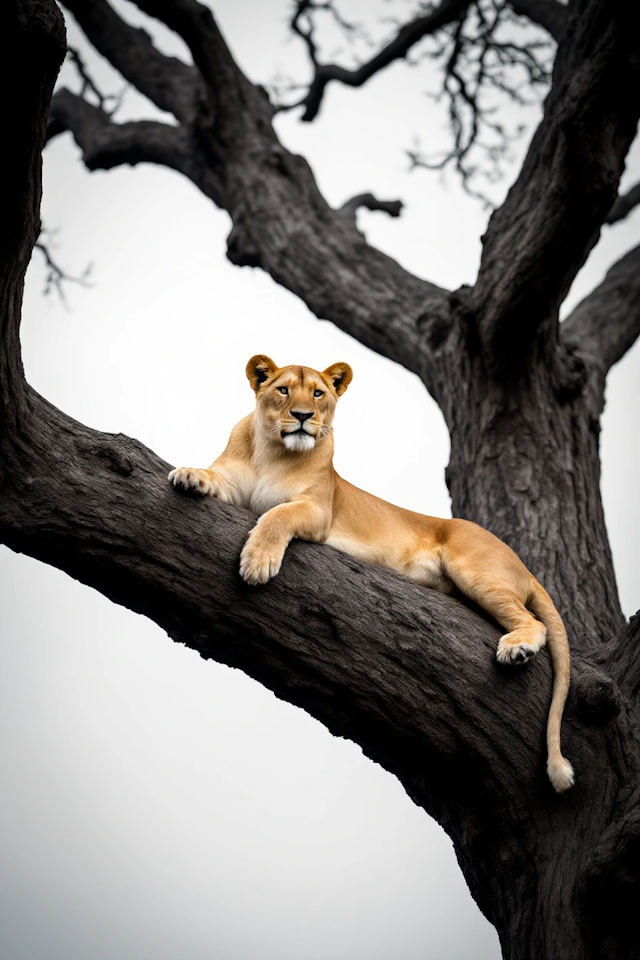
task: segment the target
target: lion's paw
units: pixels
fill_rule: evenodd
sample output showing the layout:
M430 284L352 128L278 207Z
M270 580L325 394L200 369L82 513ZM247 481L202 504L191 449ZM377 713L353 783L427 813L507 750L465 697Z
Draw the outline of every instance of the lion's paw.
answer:
M203 496L213 493L209 471L203 469L183 467L172 470L168 476L168 480L176 488Z
M536 654L540 648L539 646L529 642L512 642L510 633L501 638L498 644L496 655L497 661L503 664L523 665Z
M241 554L239 571L242 578L250 585L264 584L279 572L282 562L282 552L267 548L249 540L245 545Z

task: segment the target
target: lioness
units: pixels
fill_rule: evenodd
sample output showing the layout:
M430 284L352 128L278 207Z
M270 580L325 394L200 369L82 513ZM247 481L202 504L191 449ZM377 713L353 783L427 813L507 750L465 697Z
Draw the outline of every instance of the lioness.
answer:
M460 519L437 519L394 506L347 483L333 469L332 422L338 398L345 392L353 376L347 363L336 363L322 372L303 366L278 367L269 357L257 354L247 363L246 374L256 395L256 410L233 427L226 450L208 469L182 467L171 471L168 479L177 487L216 497L262 514L241 551L240 574L248 584L265 583L279 572L286 547L293 538L323 542L363 560L392 568L424 585L448 594L459 590L486 610L508 631L498 642L497 659L502 663L522 664L541 649L548 638L554 673L553 692L547 727L548 775L555 790L561 793L574 783L573 768L560 751L560 725L569 685L570 658L566 630L548 594L507 545L475 523Z

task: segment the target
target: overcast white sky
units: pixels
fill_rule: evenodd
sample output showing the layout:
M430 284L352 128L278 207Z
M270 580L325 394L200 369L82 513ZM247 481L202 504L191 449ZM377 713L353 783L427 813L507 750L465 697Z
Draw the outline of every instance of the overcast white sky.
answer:
M0 953L4 960L263 960L497 960L498 938L470 899L447 836L405 796L396 780L313 720L238 673L174 644L155 626L48 567L0 548L2 670L0 674L1 844ZM87 174L69 135L57 139L45 150L43 218L48 228L59 228L57 256L70 271L95 262L93 289L69 289L70 310L42 297L43 267L37 259L28 273L22 342L28 379L37 389L68 413L97 428L136 436L172 463L206 465L221 451L232 425L253 406L243 367L253 352L318 367L343 359L354 367L354 381L339 407L336 423L337 469L352 482L410 508L444 516L451 513L444 478L449 444L440 413L416 378L313 317L299 301L258 271L232 267L223 256L230 222L177 173L148 166ZM454 182L423 172L409 174L403 152L417 134L431 145L441 142L442 117L423 92L434 83L424 70L396 64L359 91L331 87L320 119L302 126L293 114L278 118L278 131L288 147L307 156L330 203L366 190L407 202L400 221L363 213L360 222L369 240L414 271L452 289L474 279L487 213ZM604 503L626 615L639 605L637 468L638 348L610 374L602 439ZM304 70L300 49L286 40L284 0L220 0L213 5L234 52L252 80L268 81L277 70ZM567 310L601 280L607 267L639 240L640 211L607 229L567 300ZM424 427L417 438L387 429L386 399L391 388ZM156 115L150 106L129 93L121 118ZM92 66L106 89L119 90L120 79L95 56ZM388 5L351 0L344 8L359 15ZM640 178L640 151L634 150L624 182ZM136 23L143 20L132 5L120 0L117 8ZM181 49L165 32L155 31L167 49ZM71 23L70 42L81 43Z

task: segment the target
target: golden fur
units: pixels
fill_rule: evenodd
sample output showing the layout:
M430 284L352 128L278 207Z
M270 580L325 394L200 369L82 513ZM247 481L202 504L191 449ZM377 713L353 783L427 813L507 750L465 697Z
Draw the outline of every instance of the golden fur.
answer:
M322 372L300 366L277 367L267 356L257 355L248 362L247 375L256 394L256 410L233 427L226 450L208 469L178 468L168 475L174 486L217 497L261 514L241 553L240 574L248 584L265 583L279 572L286 547L294 537L329 544L362 560L392 568L422 584L448 594L458 590L484 608L508 631L499 641L496 658L503 663L524 663L548 641L554 672L553 692L547 727L548 774L555 791L562 792L573 784L573 769L560 752L560 724L568 690L570 661L566 630L548 594L508 546L483 528L466 520L432 518L392 505L349 484L334 471L332 422L338 397L347 389L353 373L347 364L337 363Z

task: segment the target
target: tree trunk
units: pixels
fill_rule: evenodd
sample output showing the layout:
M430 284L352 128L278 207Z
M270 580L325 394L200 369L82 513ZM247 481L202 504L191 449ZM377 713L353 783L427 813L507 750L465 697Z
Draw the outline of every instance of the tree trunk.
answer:
M550 691L550 665L545 652L522 670L500 669L495 663L497 628L469 608L387 571L365 565L320 545L293 543L280 575L264 589L247 589L236 573L241 544L255 518L226 504L179 498L166 482L167 465L135 439L99 433L73 421L29 389L22 377L18 330L24 274L38 228L41 152L48 99L64 50L60 18L53 0L10 0L0 8L0 66L4 129L12 149L2 154L0 265L0 542L59 567L110 598L156 621L174 638L219 661L238 667L325 724L334 733L357 741L366 754L397 776L415 801L439 821L450 836L474 898L498 931L506 959L518 960L631 960L640 954L640 938L633 908L640 893L640 752L638 716L640 693L640 630L636 619L611 640L621 623L599 498L597 419L602 400L603 369L586 363L565 345L534 338L533 360L508 376L503 365L487 363L483 312L469 309L465 290L454 297L405 273L398 265L367 247L346 214L330 210L318 195L307 166L277 152L251 169L251 183L266 182L282 208L276 218L241 219L260 196L225 198L237 216L234 251L253 256L318 309L347 320L353 310L369 341L389 346L421 375L440 402L453 435L449 480L455 512L478 521L512 544L554 594L569 625L576 653L563 733L564 751L576 767L577 786L558 797L544 776L544 731ZM210 20L192 0L153 4L181 19L197 9L198 31L183 30L203 61ZM599 327L583 303L580 323L595 343ZM232 70L227 60L210 58L206 73ZM621 309L619 344L627 341L629 311ZM180 110L190 110L179 67ZM325 264L336 269L336 286L326 286ZM310 217L296 222L293 198ZM296 244L303 258L287 266ZM181 157L178 131L172 158ZM211 159L218 180L223 162ZM243 173L238 155L234 185ZM608 334L617 329L613 310Z
M465 357L459 344L444 409L451 439L451 455L446 477L452 500L453 515L472 519L501 538L516 551L536 578L548 588L566 624L572 648L578 650L598 639L607 640L624 626L600 497L599 420L590 410L584 390L567 391L565 384L555 383L547 366L538 365L513 382L498 380L483 370L479 360Z

